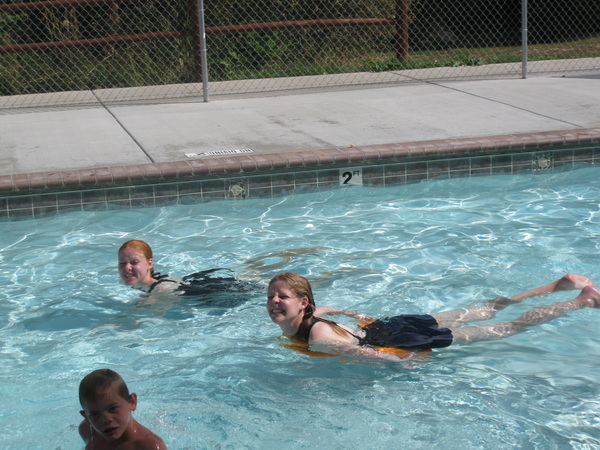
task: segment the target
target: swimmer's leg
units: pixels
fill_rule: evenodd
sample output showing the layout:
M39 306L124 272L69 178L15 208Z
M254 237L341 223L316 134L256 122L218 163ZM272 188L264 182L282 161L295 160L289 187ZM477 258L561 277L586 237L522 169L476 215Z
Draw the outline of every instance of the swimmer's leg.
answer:
M535 296L539 296L560 291L563 291L579 289L580 290L587 286L595 287L594 283L587 277L570 274L566 274L566 275L552 283L544 286L527 291L512 297L511 298L518 301Z
M247 267L245 270L249 272L258 272L262 275L268 275L267 272L278 269L292 261L296 256L304 254L317 253L323 250L328 250L328 247L311 247L309 248L298 248L281 251L268 254L268 255L256 257L248 260L245 263ZM264 261L270 258L279 258L280 260L270 264L266 265Z
M571 300L535 308L523 314L518 318L512 321L478 326L468 326L456 329L452 329L453 338L453 344L465 344L485 340L494 340L504 338L525 330L531 326L548 322L558 317L562 316L569 311L581 309L585 307L596 308L600 308L600 292L595 288L591 286L585 286L577 297Z
M499 297L485 302L478 302L475 307L473 306L458 310L445 311L432 315L436 320L441 328L452 328L461 326L465 323L492 319L498 311L503 309L510 304L516 303L519 301L506 297Z
M322 271L317 275L311 277L310 281L313 291L328 288L333 282L348 278L353 279L360 275L367 275L374 274L378 275L383 272L380 270L365 268L343 267L334 271Z
M544 295L555 292L578 289L582 289L587 286L595 287L590 279L582 276L568 274L549 284L521 293L509 298L505 297L499 297L482 303L478 303L476 307L471 306L461 310L450 311L446 311L433 315L441 327L453 328L465 323L484 320L488 320L494 317L496 313L511 304L517 303L527 298L531 297Z

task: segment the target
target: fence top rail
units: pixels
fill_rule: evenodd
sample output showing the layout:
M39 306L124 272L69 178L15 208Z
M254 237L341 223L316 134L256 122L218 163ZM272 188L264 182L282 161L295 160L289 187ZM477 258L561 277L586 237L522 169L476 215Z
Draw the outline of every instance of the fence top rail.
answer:
M47 1L43 1L20 3L4 4L0 4L0 12L22 12L36 10L42 10L55 8L59 8L81 6L90 6L106 4L116 4L134 2L149 1L147 0L51 0Z

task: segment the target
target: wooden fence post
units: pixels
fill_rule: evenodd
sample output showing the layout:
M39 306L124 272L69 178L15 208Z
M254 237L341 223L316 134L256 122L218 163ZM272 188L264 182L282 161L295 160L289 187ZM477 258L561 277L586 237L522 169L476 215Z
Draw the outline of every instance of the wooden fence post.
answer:
M188 3L189 11L192 22L191 27L191 35L192 39L195 68L194 74L197 82L202 82L202 63L201 56L202 50L201 39L200 20L197 2L197 0L189 0Z
M395 28L396 28L396 55L399 61L407 62L409 57L409 0L396 0Z

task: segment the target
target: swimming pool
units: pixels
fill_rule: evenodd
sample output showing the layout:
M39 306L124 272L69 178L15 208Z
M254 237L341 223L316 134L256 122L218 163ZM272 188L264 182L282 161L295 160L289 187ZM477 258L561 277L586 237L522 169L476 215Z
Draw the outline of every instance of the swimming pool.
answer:
M294 270L314 280L316 303L348 308L379 316L402 312L427 313L462 307L474 300L510 295L552 281L568 271L600 280L600 182L597 167L572 171L442 180L385 188L353 187L285 197L122 211L80 212L34 220L0 223L0 265L4 282L0 304L0 392L2 396L0 439L3 448L82 448L76 428L80 421L77 388L81 377L95 368L109 367L120 372L139 398L137 419L160 435L170 448L340 448L351 446L370 448L596 448L600 445L599 310L581 310L508 339L440 350L427 359L395 363L342 362L337 358L312 358L279 346L279 328L268 319L261 293L236 308L204 308L186 300L149 305L140 304L137 293L117 284L116 251L124 240L140 237L153 245L157 268L176 276L211 267L230 267L246 277L246 260L293 248L312 248L286 263L280 270ZM575 296L571 291L510 306L497 319L513 318L530 307ZM276 256L261 260L266 266L282 259Z

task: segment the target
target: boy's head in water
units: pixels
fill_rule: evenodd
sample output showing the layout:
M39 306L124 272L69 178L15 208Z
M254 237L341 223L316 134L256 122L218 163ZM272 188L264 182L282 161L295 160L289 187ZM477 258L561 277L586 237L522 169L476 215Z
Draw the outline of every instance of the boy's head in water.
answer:
M134 419L132 414L137 406L137 395L129 392L127 385L119 374L109 369L101 369L92 372L82 379L79 388L79 398L82 409L80 413L85 419L79 427L80 434L89 448L95 448L97 443L102 447L110 448L125 443L131 443L148 444L151 448L162 449L166 447L162 439L141 425Z

